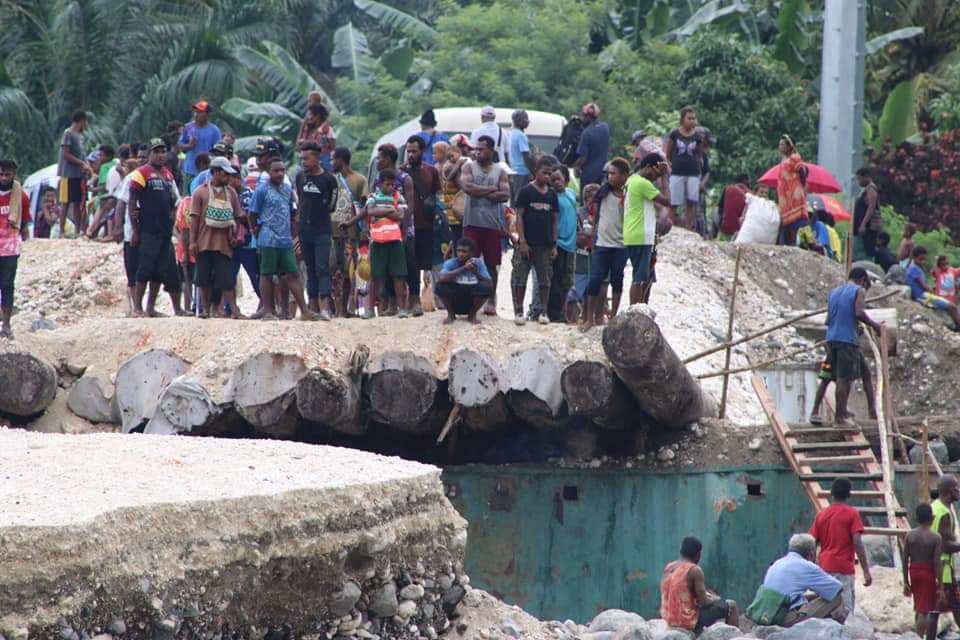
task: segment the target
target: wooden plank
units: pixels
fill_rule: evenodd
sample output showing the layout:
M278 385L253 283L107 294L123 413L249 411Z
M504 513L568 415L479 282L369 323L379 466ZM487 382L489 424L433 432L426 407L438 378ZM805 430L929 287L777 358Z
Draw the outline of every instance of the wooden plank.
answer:
M832 480L843 477L852 480L882 480L882 473L878 472L874 473L855 473L833 472L813 472L800 475L800 481L811 481Z
M848 455L846 456L836 456L816 457L798 456L798 461L804 463L812 465L829 464L839 464L866 463L874 460L873 456L857 455Z
M863 442L840 441L834 442L803 443L793 444L791 448L794 452L809 451L816 451L836 449L837 450L845 449L852 450L870 450L870 444L864 440Z
M850 498L882 498L884 495L884 491L868 490L854 490L850 492ZM820 492L824 497L829 497L831 494L829 490L825 489Z
M865 527L864 532L862 533L869 535L884 535L901 537L906 536L910 529L906 529L883 527Z
M790 425L788 435L836 435L841 436L850 433L863 433L859 427L807 427Z
M860 513L870 515L887 515L887 507L883 507L859 506L853 505L856 510ZM906 516L907 512L906 509L900 508L893 511L900 516Z
M794 472L798 477L802 474L810 471L809 467L801 468L791 449L791 445L785 436L786 424L776 409L763 379L755 372L751 378L753 387L764 412L787 460ZM806 483L802 483L803 488L814 507L816 511L821 511L828 502L818 495L816 488Z

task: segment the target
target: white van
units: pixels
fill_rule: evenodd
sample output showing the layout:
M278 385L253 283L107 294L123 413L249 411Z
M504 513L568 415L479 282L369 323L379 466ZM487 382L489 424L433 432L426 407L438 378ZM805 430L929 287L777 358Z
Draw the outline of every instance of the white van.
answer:
M560 141L563 128L567 122L566 118L558 114L533 110L527 110L531 122L526 131L531 148L537 154L551 154ZM440 108L434 110L437 123L436 130L451 136L460 133L469 135L481 125L481 106L474 107ZM376 165L377 149L384 144L394 144L400 153L400 163L403 164L406 142L411 136L422 130L418 118L410 120L387 133L378 140L373 148L368 169L368 178L372 186L376 175ZM512 127L511 116L515 108L496 107L496 122L508 135ZM505 149L510 146L505 143Z

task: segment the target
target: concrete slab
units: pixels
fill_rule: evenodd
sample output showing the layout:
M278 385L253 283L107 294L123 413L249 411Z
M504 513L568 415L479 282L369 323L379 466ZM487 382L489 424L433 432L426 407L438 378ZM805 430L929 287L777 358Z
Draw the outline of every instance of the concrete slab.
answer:
M0 633L12 637L29 628L31 637L57 633L65 623L79 633L102 629L120 618L127 627L149 632L173 629L183 637L202 636L208 629L288 626L297 633L338 632L339 626L390 634L390 626L416 618L440 631L448 623L442 606L420 607L445 596L436 585L452 585L461 571L466 524L444 497L438 468L347 449L265 440L241 440L110 434L71 436L0 429ZM393 586L398 592L410 584L424 585L426 596L403 610L407 617L381 616L363 612L373 595ZM363 594L345 607L343 592Z

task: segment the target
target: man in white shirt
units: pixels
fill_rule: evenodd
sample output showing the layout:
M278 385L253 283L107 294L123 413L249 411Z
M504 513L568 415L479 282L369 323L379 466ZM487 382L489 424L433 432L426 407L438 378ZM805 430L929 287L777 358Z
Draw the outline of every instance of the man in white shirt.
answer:
M494 162L500 162L509 163L507 151L510 139L510 132L506 131L496 123L496 111L492 106L486 105L481 110L481 126L472 132L470 139L471 147L477 148L480 136L487 136L494 140L495 144L494 148L495 154Z

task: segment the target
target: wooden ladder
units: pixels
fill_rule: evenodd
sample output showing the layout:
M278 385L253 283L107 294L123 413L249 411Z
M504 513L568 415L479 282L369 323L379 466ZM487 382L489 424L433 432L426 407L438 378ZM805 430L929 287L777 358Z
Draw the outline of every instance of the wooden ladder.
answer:
M860 429L856 427L820 427L789 425L778 412L764 380L754 372L752 383L759 400L784 454L816 511L820 512L829 506L830 489L821 483L828 483L839 477L845 477L856 483L866 483L867 489L851 491L851 505L860 513L865 525L865 534L904 536L910 529L906 511L899 503L892 488L886 486L882 467ZM893 515L892 521L888 516L891 511Z

